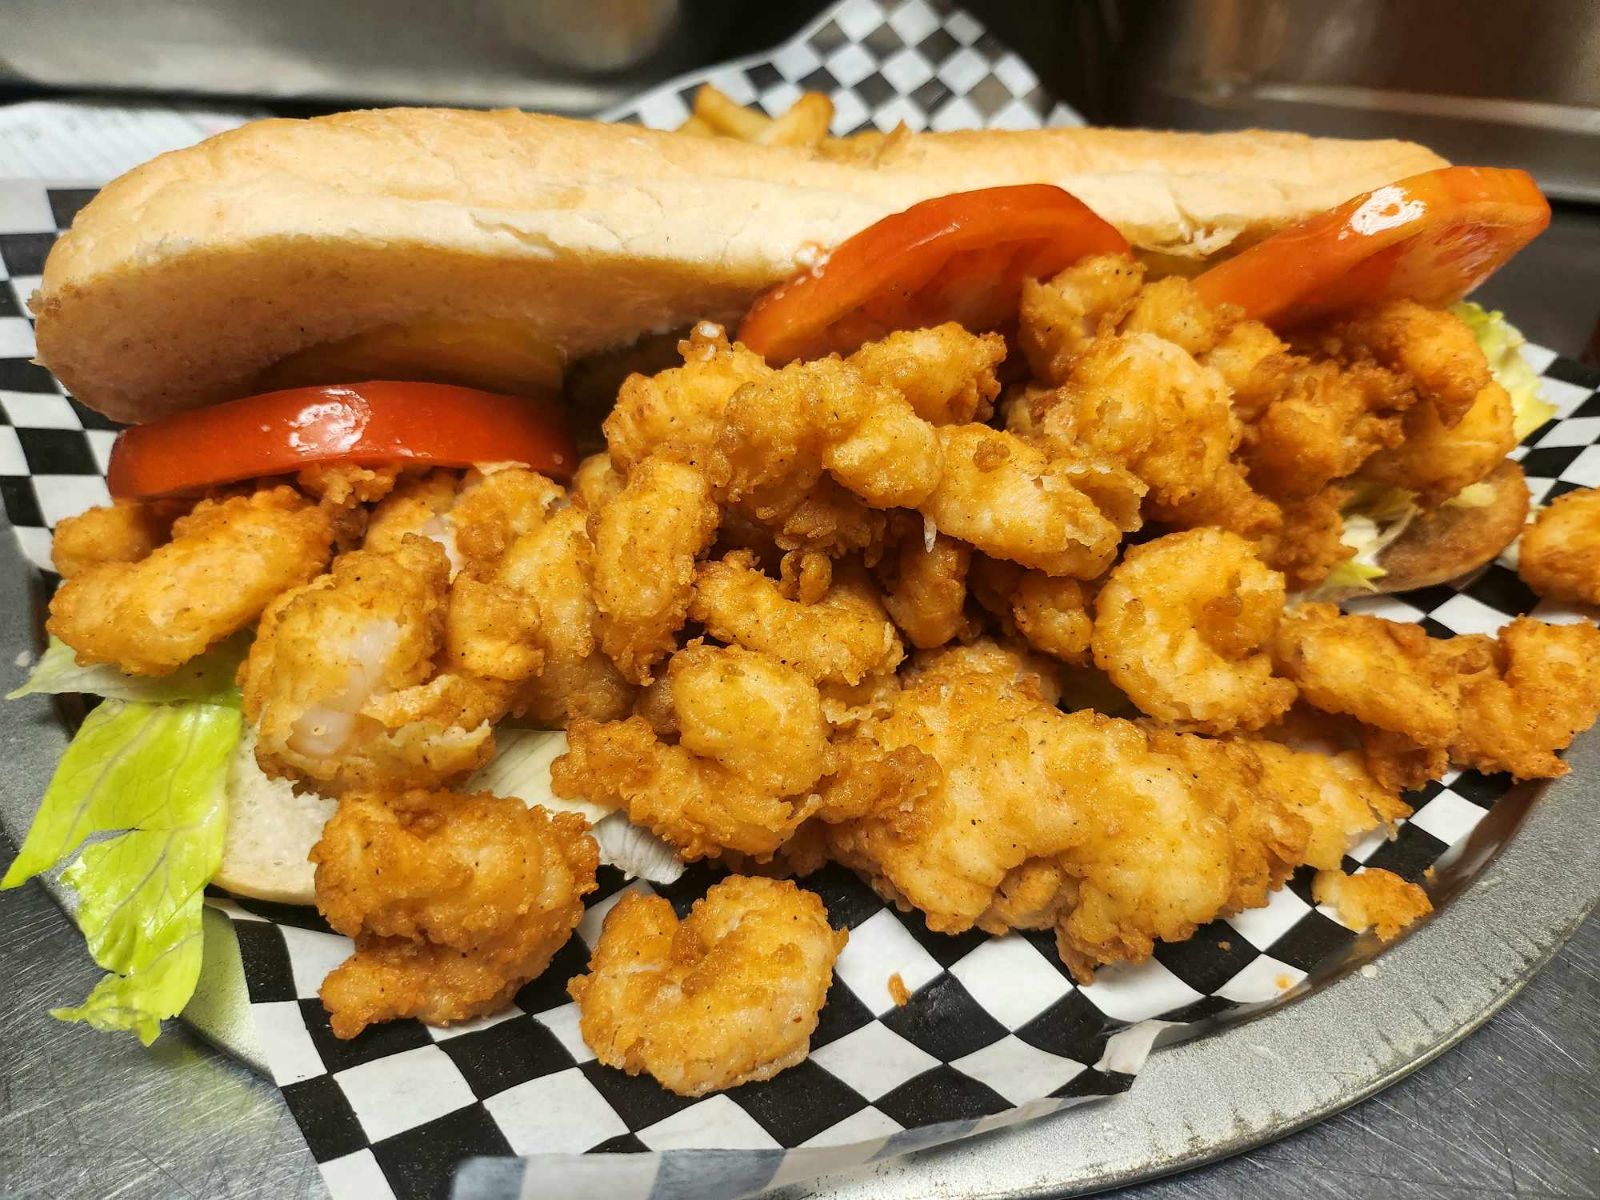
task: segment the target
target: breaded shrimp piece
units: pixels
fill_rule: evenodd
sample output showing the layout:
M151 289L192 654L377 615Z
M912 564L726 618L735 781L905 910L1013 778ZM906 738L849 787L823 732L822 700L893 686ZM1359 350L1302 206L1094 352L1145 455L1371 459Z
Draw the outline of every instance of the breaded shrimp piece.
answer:
M491 567L517 538L541 526L552 507L565 496L564 489L547 476L519 467L506 467L487 472L471 471L463 478L460 490L449 514L458 550L468 564Z
M1302 698L1324 712L1347 714L1370 726L1403 734L1422 747L1447 746L1457 726L1458 668L1450 656L1420 626L1361 615L1341 615L1333 604L1302 604L1284 614L1273 640L1273 659L1278 672L1298 685Z
M1093 640L1094 662L1145 713L1187 729L1215 733L1263 728L1281 716L1295 700L1295 684L1274 676L1270 648L1286 598L1284 577L1262 565L1252 545L1237 535L1213 528L1171 534L1131 549L1107 579L1096 598Z
M574 474L572 482L573 496L582 502L588 512L595 512L602 508L621 492L625 484L625 478L615 465L609 453L602 451L588 456L581 461Z
M355 550L337 558L330 573L280 597L266 613L240 676L244 713L257 730L257 761L269 775L304 779L326 794L437 784L481 766L493 749L490 722L500 715L507 697L487 682L450 674L436 675L435 660L443 643L450 568L441 546L413 534L393 554Z
M1588 488L1566 493L1541 511L1531 525L1522 532L1517 570L1522 579L1541 596L1600 605L1600 489Z
M687 448L708 448L715 444L729 399L744 384L761 381L773 373L763 360L739 344L730 345L721 326L702 321L678 347L685 364L651 376L632 374L623 382L613 410L602 425L611 459L624 474L646 458L652 450L669 444ZM575 482L581 494L588 494Z
M698 756L716 761L774 795L792 795L809 789L829 769L828 746L829 733L816 684L799 671L769 655L737 647L720 647L694 643L674 655L668 666L668 680L680 745Z
M1289 590L1297 593L1320 585L1338 565L1355 554L1355 548L1343 542L1344 524L1342 509L1351 497L1351 488L1336 484L1303 499L1283 502L1279 507L1281 524L1257 538L1257 548L1263 563L1284 574Z
M1366 355L1390 370L1408 377L1422 397L1432 404L1443 426L1452 427L1472 408L1482 390L1492 381L1486 358L1470 328L1454 314L1400 298L1335 323L1313 340L1346 361Z
M1035 568L1050 575L1092 578L1103 572L1114 556L1123 532L1074 481L1078 471L1070 460L1056 460L1018 436L974 424L938 428L945 468L936 488L916 507L943 532L991 556Z
M518 539L502 558L497 571L501 583L519 600L519 614L528 617L532 635L543 654L540 671L521 680L511 708L521 716L550 728L559 728L578 715L601 721L619 719L629 713L637 688L623 677L598 644L599 613L593 593L593 551L582 506L572 506L555 512L540 528Z
M279 486L219 501L203 500L172 526L172 539L137 562L104 562L67 579L51 600L47 631L73 648L80 663L108 662L133 675L164 675L256 620L275 597L314 578L327 562L333 534L326 514L288 486Z
M893 387L873 382L851 364L833 358L792 365L736 392L727 404L717 446L732 470L727 493L733 501L750 501L757 516L765 519L767 508L783 508L785 499L810 490L825 469L843 486L875 508L914 506L936 485L940 472L940 447L935 427L920 417L906 397Z
M1036 379L1053 384L1065 382L1074 361L1105 326L1116 320L1137 295L1144 279L1144 267L1129 255L1103 255L1082 260L1047 281L1025 280L1020 303L1019 344Z
M715 639L769 654L814 680L856 685L869 676L894 670L904 656L904 649L869 577L858 567L842 562L833 570L830 589L812 605L784 598L780 584L761 573L752 553L736 551L717 561L700 566L689 614Z
M602 725L579 717L568 726L568 751L551 765L554 794L627 811L630 819L676 845L685 859L716 857L727 849L746 854L766 862L818 806L815 796L790 799L770 792L717 761L698 756L682 745L663 742L646 718L635 716Z
M805 1059L832 977L833 966L849 935L831 928L821 899L789 882L733 875L710 888L681 924L667 899L628 892L607 916L591 958L589 974L573 979L568 988L579 1009L581 1035L602 1064L634 1074L648 1073L672 1093L693 1097L773 1076Z
M119 500L110 505L97 507L64 519L54 527L51 548L53 566L61 576L69 579L99 565L111 563L135 563L148 557L169 538L173 523L184 509L170 502Z
M1077 580L1053 577L983 556L975 561L972 576L973 594L980 604L998 618L1005 632L1020 637L1036 650L1069 663L1082 664L1089 662L1093 623L1084 588Z
M971 556L969 547L941 532L926 537L923 523L912 518L900 532L899 545L881 565L878 574L884 588L883 604L910 644L921 649L935 648L958 637L969 628L965 612L966 582Z
M1237 310L1214 307L1201 298L1191 281L1180 276L1169 276L1149 282L1142 287L1118 322L1118 331L1124 333L1149 333L1175 344L1191 355L1198 356L1213 350L1230 328L1238 314Z
M1347 875L1338 870L1320 870L1313 879L1312 892L1316 904L1334 906L1342 923L1358 930L1374 929L1380 941L1391 942L1404 929L1420 918L1432 912L1432 903L1422 888L1385 869L1367 868L1354 875Z
M628 680L643 684L651 681L655 664L670 653L689 606L695 579L695 562L711 545L720 518L708 474L697 464L658 451L632 468L623 492L589 519L594 548L593 586L602 648Z
M1202 363L1218 372L1231 394L1234 411L1246 422L1253 422L1278 395L1280 381L1290 347L1259 321L1247 320L1235 323L1212 349L1199 357Z
M1394 447L1377 452L1362 466L1361 478L1419 493L1419 503L1430 509L1489 475L1516 445L1511 400L1503 387L1492 381L1479 391L1470 409L1455 424L1446 426L1431 402L1419 403L1407 411L1403 424L1404 440Z
M317 906L335 929L358 940L355 954L327 978L321 992L337 1037L354 1037L369 1023L410 1015L439 1025L495 1011L524 983L538 975L572 932L583 913L582 897L594 889L598 852L581 816L556 814L496 795L412 791L393 795L360 794L344 796L310 856L316 864Z
M1060 702L1062 687L1060 665L1035 653L1023 643L980 638L968 644L948 646L914 655L903 674L903 682L955 687L974 676L997 680L996 686L1003 686L1028 699L1039 700L1053 706Z
M1337 869L1348 848L1375 829L1391 826L1411 812L1394 788L1383 785L1368 772L1358 751L1329 753L1297 749L1268 739L1251 739L1247 742L1261 763L1261 788L1306 821L1310 834L1298 861L1323 869Z
M1571 769L1555 755L1579 733L1589 728L1600 714L1600 629L1588 623L1553 625L1523 617L1502 628L1497 639L1459 637L1443 643L1466 665L1461 676L1459 722L1450 741L1450 758L1455 762L1485 772L1505 771L1521 779L1559 777Z
M953 321L931 328L893 332L880 341L867 343L847 359L870 383L888 385L904 396L920 419L936 425L959 424L988 420L1000 387L994 372L1006 355L1005 341L998 333L974 334Z
M456 473L446 470L434 470L418 475L402 477L391 492L375 505L368 520L362 548L382 553L390 553L396 550L407 535L417 535L436 542L445 550L453 571L464 561L456 546L455 531L449 516L456 500L460 479Z
M780 563L780 589L785 599L796 600L804 604L815 604L825 596L832 583L832 560L826 555L812 550L794 550L783 554Z

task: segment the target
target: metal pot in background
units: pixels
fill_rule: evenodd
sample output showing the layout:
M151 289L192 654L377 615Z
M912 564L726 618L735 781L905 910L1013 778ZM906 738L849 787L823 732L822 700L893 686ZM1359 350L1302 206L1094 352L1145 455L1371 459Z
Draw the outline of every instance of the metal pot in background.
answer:
M767 0L759 5L730 0L0 0L0 84L17 89L125 90L249 97L266 100L516 106L576 114L594 112L682 71L779 42L821 7L821 0Z
M1257 126L1350 136L1401 136L1423 141L1457 162L1512 163L1531 169L1551 196L1600 202L1600 2L1581 0L1104 0L1102 7L1114 64L1104 117L1122 124L1207 129Z

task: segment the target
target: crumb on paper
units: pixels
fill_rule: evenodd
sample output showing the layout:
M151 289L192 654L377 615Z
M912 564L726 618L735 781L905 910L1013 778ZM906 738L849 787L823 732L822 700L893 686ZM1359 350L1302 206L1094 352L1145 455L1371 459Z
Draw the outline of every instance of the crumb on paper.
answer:
M1224 940L1218 942L1218 949L1225 953L1231 952L1232 946L1231 941Z
M1289 975L1285 974L1278 974L1274 980L1274 985L1278 991L1286 991L1293 985L1293 981Z
M13 660L16 667L23 669L28 669L33 664L33 656L30 650L24 649L17 653Z
M899 1007L903 1007L909 1002L911 994L901 975L897 972L890 975L887 982L887 989L895 1004Z
M1333 906L1343 924L1359 931L1374 929L1381 942L1389 942L1416 920L1432 911L1432 905L1422 888L1385 869L1369 868L1356 875L1345 875L1338 871L1319 871L1313 881L1313 898L1317 903Z
M1431 883L1436 881L1437 876L1435 867L1431 865L1423 870L1423 875L1426 880Z
M1368 962L1359 969L1359 973L1363 978L1370 979L1374 978L1378 973L1377 964Z

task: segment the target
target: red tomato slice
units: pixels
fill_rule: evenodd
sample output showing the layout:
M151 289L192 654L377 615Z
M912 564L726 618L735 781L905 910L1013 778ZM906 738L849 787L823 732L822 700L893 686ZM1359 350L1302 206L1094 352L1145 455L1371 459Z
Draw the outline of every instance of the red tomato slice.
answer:
M1550 206L1530 175L1521 170L1451 166L1414 176L1375 190L1274 235L1201 274L1194 283L1207 301L1237 305L1249 316L1282 326L1399 297L1435 307L1456 301L1477 286L1550 224Z
M517 462L565 481L576 466L575 450L551 404L446 384L379 382L276 391L186 412L124 430L112 447L107 484L114 498L149 497L191 492L245 479L291 473L309 465L342 462L368 467L396 463L457 467L483 463Z
M954 320L973 330L995 329L1015 316L1024 279L1050 276L1088 255L1129 252L1128 243L1117 230L1068 192L1050 184L1027 184L969 191L924 201L880 221L843 242L816 267L758 297L740 327L737 339L775 364L851 351L896 329L923 328Z

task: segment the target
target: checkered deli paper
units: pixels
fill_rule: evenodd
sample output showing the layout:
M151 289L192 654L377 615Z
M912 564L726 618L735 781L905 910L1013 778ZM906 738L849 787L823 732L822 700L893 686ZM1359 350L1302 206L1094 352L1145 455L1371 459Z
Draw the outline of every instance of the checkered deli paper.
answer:
M599 1065L581 1040L565 984L583 970L605 914L625 890L646 888L606 867L578 934L505 1013L445 1030L406 1020L375 1027L348 1043L334 1038L316 994L323 977L351 948L310 910L214 898L234 922L259 1046L335 1197L609 1200L728 1200L1048 1113L1129 1087L1156 1035L1170 1026L1251 1011L1297 990L1319 967L1340 960L1357 936L1310 900L1308 873L1290 882L1267 907L1214 923L1137 967L1104 969L1089 987L1073 983L1046 934L942 936L886 905L852 874L834 866L806 881L850 935L806 1062L772 1079L694 1101ZM833 96L835 134L871 128L1030 127L1078 120L1044 92L1027 66L966 14L934 0L845 0L779 50L662 87L610 116L670 128L687 116L694 87L707 79L738 100L776 114L807 89ZM59 519L108 500L102 476L116 427L66 395L49 373L29 361L35 342L25 307L50 246L94 189L0 181L0 495L26 557L47 572L50 530ZM1559 415L1518 449L1536 502L1600 479L1600 375L1534 346L1525 349ZM1353 848L1344 867L1382 866L1414 880L1462 842L1507 789L1509 780L1463 772L1408 798L1417 810L1392 841L1377 837ZM1504 562L1461 584L1361 602L1361 610L1423 624L1434 636L1492 631L1521 612L1559 621L1584 618L1538 601ZM662 891L682 914L715 876L698 867ZM912 995L897 1007L887 981L897 973Z

